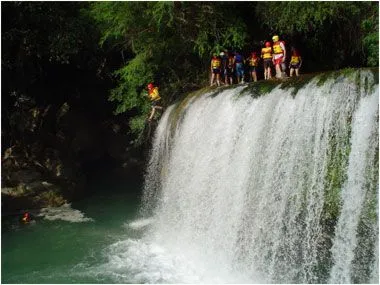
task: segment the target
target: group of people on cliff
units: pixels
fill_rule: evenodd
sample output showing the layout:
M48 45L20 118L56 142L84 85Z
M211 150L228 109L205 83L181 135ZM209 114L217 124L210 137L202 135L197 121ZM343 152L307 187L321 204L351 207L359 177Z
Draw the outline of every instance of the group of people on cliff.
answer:
M285 42L280 40L278 35L272 36L273 44L268 41L265 42L265 46L261 49L261 53L259 56L258 52L254 51L245 59L243 55L237 51L233 53L226 51L220 52L219 56L215 53L211 60L210 69L211 73L210 86L217 84L218 87L223 84L230 85L234 83L244 83L246 71L248 71L250 80L256 82L260 61L262 61L265 80L272 78L272 69L274 66L276 78L280 78L287 77L286 70L286 62L287 56L286 51ZM291 57L289 63L289 77L294 75L299 76L299 70L302 64L302 60L298 51L292 46L291 53Z
M257 74L260 62L262 62L264 73L264 79L267 80L272 78L272 68L274 68L276 78L282 78L287 77L286 70L286 60L287 56L286 51L285 42L280 40L279 36L275 35L272 37L273 43L266 41L260 55L255 51L251 52L247 59L237 51L233 53L229 53L228 51L221 52L220 55L214 54L211 60L210 69L211 73L210 86L217 84L218 87L223 84L228 85L232 85L234 82L239 83L245 83L245 70L248 69L250 80L256 82L257 80ZM151 111L147 121L151 122L157 110L163 110L161 103L161 98L159 94L158 87L151 83L150 82L147 86L148 93L146 94L149 98L151 102ZM289 63L289 75L290 77L294 74L299 77L299 72L302 62L301 56L295 48L291 48L291 57Z

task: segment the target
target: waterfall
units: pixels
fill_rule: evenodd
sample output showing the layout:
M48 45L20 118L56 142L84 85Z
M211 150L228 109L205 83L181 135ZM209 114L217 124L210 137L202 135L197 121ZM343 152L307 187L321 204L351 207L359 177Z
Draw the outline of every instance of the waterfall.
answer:
M331 76L323 84L317 76L300 88L277 86L267 93L260 96L254 87L256 83L211 91L200 96L192 96L166 110L156 130L145 182L142 215L153 220L144 234L144 243L160 247L159 255L171 269L148 281L192 283L378 283L378 91L373 72L362 70L347 75Z

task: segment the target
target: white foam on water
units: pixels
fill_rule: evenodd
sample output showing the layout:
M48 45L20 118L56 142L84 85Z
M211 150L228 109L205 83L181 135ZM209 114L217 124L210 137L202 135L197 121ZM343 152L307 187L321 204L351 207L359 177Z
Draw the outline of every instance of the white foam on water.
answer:
M127 239L127 240L116 242L104 251L109 262L90 270L97 273L101 280L106 276L110 278L116 283L134 283L138 284L145 283L153 284L162 283L207 283L211 284L224 283L234 283L234 281L241 281L238 283L249 283L249 279L245 279L241 276L227 276L216 267L210 271L210 267L206 268L202 268L196 259L188 259L188 248L183 244L182 251L183 254L173 253L160 245L142 240Z
M59 220L75 223L86 222L95 221L91 218L85 217L85 214L78 210L71 208L71 204L65 204L59 207L52 207L42 208L38 214L37 215L37 216L42 217L47 220L52 220L50 221Z
M127 223L123 226L125 227L135 229L141 229L146 227L150 225L154 222L154 219L152 218L142 218L144 219L139 219L129 223Z

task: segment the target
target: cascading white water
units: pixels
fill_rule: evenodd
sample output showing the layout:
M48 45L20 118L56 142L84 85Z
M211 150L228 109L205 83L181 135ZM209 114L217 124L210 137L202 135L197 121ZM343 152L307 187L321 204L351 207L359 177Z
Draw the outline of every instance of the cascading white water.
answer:
M134 224L143 224L143 238L123 241L113 245L110 264L119 271L128 271L129 281L137 283L306 283L346 282L378 283L378 164L374 163L378 154L378 84L374 84L374 75L368 71L358 71L348 76L332 77L319 87L318 78L311 81L292 96L294 90L277 87L267 94L257 97L246 84L217 93L211 92L169 108L161 119L156 132L146 178L143 201L142 214L147 219Z
M352 265L357 253L360 214L366 206L365 197L374 186L378 192L377 183L368 178L378 151L378 85L374 85L372 72L363 71L355 73L355 80L342 77L329 80L319 87L315 79L299 90L295 97L291 97L292 89L283 90L278 87L260 98L252 98L244 85L215 95L211 92L193 100L186 105L178 122L169 118L174 109L167 111L157 131L145 188L145 207L152 210L154 220L145 239L159 245L171 256L181 257L197 278L189 282L250 283L318 283L322 282L349 283L356 273ZM378 269L377 239L372 237L372 264L365 265L373 275L359 279L365 282L378 282ZM335 217L336 229L331 234L325 224L334 220L328 212L338 208L339 217ZM378 233L378 217L372 224L374 235ZM334 199L336 181L343 182ZM340 173L341 178L334 177L334 173ZM372 89L364 87L372 84Z

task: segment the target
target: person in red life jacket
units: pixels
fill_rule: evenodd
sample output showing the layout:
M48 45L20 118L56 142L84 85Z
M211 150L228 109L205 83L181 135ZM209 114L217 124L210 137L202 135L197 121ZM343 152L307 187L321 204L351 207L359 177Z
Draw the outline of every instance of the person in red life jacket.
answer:
M32 219L30 214L29 212L25 212L22 217L21 220L22 223L26 224L30 223Z
M276 35L272 37L273 43L273 63L275 67L276 73L276 77L281 79L285 75L281 72L285 72L285 70L282 70L282 63L285 63L286 56L286 52L285 45L283 41L279 41L279 36Z
M248 59L249 64L249 68L252 81L257 82L257 70L260 58L258 57L256 52L252 52L249 58Z
M244 83L244 58L239 52L235 52L234 61L234 66L235 64L237 82Z
M211 74L210 86L211 86L215 85L214 80L216 80L217 87L218 86L220 86L220 82L221 64L221 59L216 55L218 54L213 54L213 58L212 56L210 67L211 71L212 76Z
M302 59L298 51L293 47L292 46L291 53L291 58L289 67L290 71L290 76L291 78L295 70L295 75L298 76L299 76L299 70L302 64Z
M233 84L234 68L234 57L232 53L232 52L228 54L227 71L227 83L228 81L231 86Z
M151 101L151 107L152 107L150 115L148 119L149 122L151 122L155 114L156 110L156 109L163 110L163 108L160 103L161 98L159 94L158 87L155 87L152 82L147 85L148 92L148 96Z
M262 48L261 52L261 56L263 60L264 74L264 79L266 80L271 78L272 56L272 50L271 43L268 41L267 41L264 48Z

